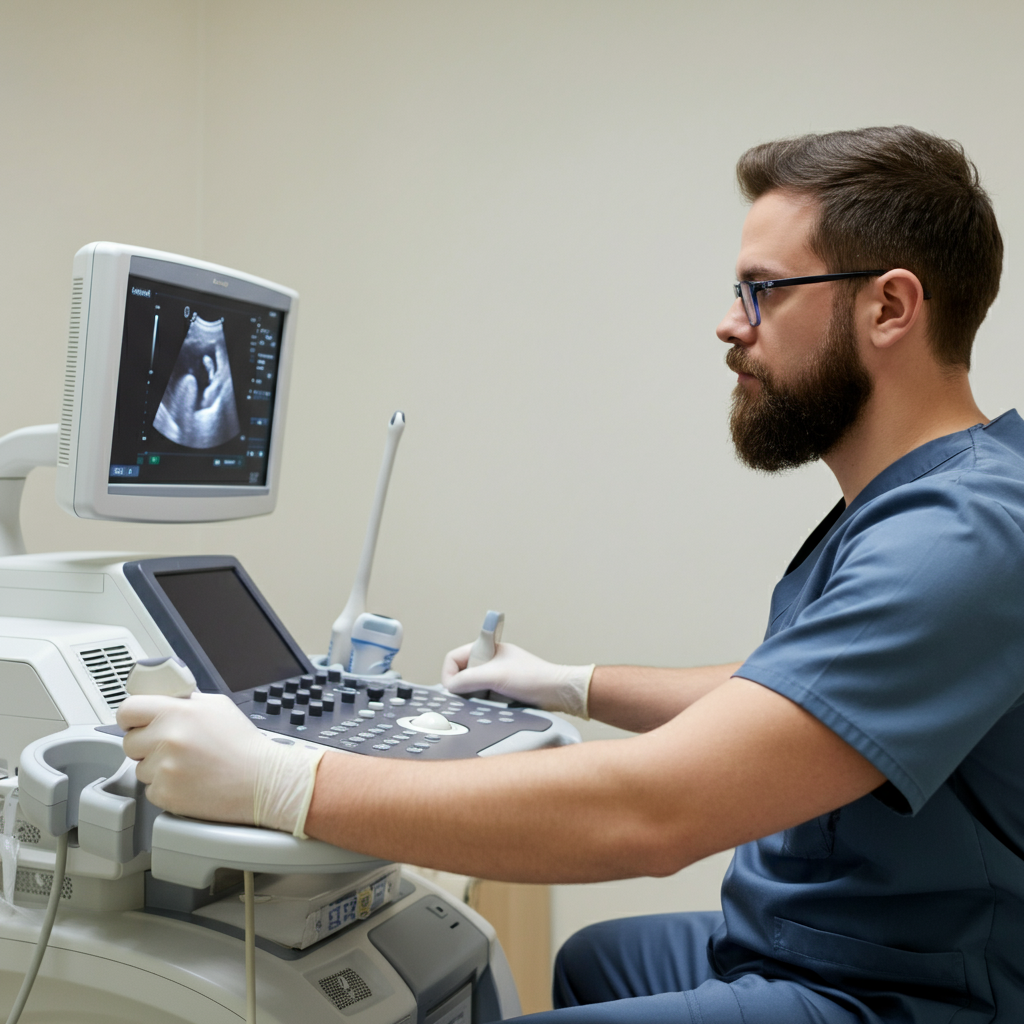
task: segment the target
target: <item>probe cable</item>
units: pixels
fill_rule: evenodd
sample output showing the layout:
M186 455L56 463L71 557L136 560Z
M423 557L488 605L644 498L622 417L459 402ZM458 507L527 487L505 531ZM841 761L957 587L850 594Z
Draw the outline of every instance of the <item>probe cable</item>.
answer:
M256 1020L255 961L254 882L253 871L247 870L243 872L244 884L245 947L246 999L246 1024L255 1024Z
M65 832L57 838L55 865L47 906L39 938L30 964L17 997L7 1020L7 1024L17 1024L37 976L51 933L65 880L69 833Z

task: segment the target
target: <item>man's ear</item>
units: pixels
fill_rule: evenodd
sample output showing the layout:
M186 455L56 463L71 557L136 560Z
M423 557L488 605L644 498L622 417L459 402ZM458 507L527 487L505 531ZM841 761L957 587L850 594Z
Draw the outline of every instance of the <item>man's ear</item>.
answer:
M909 333L923 314L925 300L923 286L916 275L906 269L895 269L872 280L866 294L868 306L870 341L876 349L889 349Z

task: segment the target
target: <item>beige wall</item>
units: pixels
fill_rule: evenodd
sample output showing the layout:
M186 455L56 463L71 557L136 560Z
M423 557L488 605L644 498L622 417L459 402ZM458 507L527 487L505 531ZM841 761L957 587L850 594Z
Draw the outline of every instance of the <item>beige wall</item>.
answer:
M962 140L981 168L1001 218L1012 276L1024 227L1020 182L1023 8L1015 2L649 2L645 0L451 0L447 2L0 2L0 431L57 419L73 251L99 237L186 252L284 282L303 296L279 510L265 520L185 529L74 522L54 507L51 472L39 471L27 486L23 519L30 549L101 548L237 554L307 649L322 650L357 561L388 415L401 407L408 417L380 542L370 605L404 620L407 640L399 665L408 677L434 682L445 649L472 636L488 606L506 610L506 636L554 659L691 664L741 656L759 641L771 588L786 561L838 493L820 467L769 480L744 471L731 456L724 419L731 384L713 328L727 306L742 210L731 176L736 157L747 145L786 133L905 121ZM554 938L605 914L715 904L722 857L673 880L558 889L555 897ZM975 379L981 405L991 416L1017 403L1024 363L1012 277L981 333Z

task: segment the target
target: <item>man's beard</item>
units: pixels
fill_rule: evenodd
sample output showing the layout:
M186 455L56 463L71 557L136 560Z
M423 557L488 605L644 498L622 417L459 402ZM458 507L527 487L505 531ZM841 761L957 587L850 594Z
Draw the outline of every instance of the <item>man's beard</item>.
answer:
M872 384L858 352L852 303L839 299L826 326L821 344L810 366L793 383L781 384L750 357L745 349L737 345L729 351L726 360L729 369L755 377L761 386L751 392L738 384L733 393L730 421L731 434L738 457L751 468L771 472L794 468L818 459L827 454L839 443L856 420L871 394Z

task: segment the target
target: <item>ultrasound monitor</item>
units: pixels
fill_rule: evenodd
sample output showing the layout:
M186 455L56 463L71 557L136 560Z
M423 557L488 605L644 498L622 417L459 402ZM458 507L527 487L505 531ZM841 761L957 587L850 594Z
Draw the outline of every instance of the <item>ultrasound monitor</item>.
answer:
M223 520L269 513L275 504L298 296L293 290L237 271L177 255L106 242L88 244L76 254L73 267L71 324L58 448L57 499L64 509L80 517L132 521L175 522Z
M315 669L236 559L229 556L183 556L124 562L124 574L176 654L184 660L193 673L201 690L243 696L253 688L312 673Z

